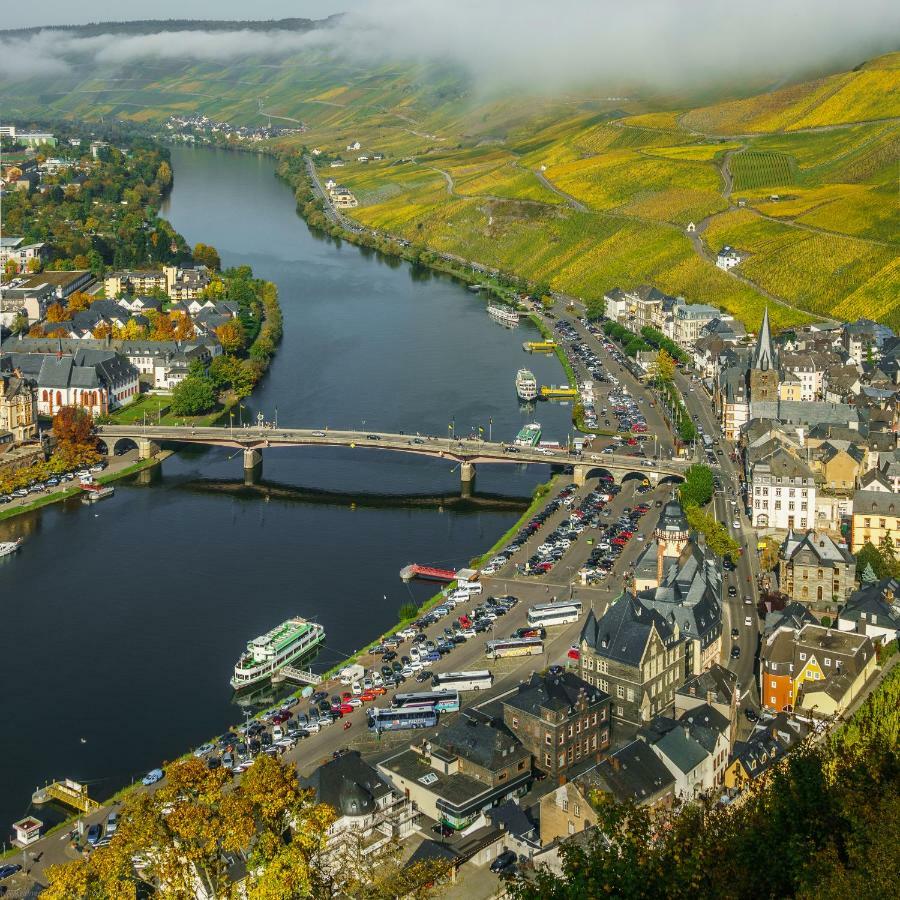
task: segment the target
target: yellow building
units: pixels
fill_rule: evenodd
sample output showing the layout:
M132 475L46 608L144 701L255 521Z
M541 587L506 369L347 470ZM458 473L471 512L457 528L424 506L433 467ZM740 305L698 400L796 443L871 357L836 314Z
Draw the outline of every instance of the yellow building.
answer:
M38 393L34 383L23 378L18 374L1 374L0 379L0 433L9 432L13 435L12 442L19 443L35 439L37 435L37 421L38 417L37 402Z
M893 544L900 551L900 523L897 518L900 514L900 498L897 494L871 490L861 490L856 492L853 499L851 551L856 554L866 542L870 542L877 547L886 536Z
M874 645L870 638L854 633L808 624L797 635L794 651L794 696L798 699L794 707L817 717L828 717L842 714L854 701L874 671L876 663Z

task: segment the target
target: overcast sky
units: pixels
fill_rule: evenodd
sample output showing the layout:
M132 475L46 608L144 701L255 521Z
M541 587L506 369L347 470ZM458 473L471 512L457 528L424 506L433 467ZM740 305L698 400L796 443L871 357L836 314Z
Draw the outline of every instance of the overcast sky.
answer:
M295 17L320 18L354 8L357 0L257 0L249 4L244 0L155 0L150 4L139 3L134 0L92 0L86 3L74 3L69 0L43 0L33 5L22 3L16 5L15 15L5 18L4 28L28 27L47 25L81 24L92 22L174 18L232 20L259 20Z

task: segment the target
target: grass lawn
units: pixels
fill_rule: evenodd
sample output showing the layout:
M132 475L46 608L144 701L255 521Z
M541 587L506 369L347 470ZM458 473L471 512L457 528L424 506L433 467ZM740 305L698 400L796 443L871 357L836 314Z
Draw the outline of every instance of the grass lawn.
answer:
M160 416L165 416L168 411L172 396L144 394L140 396L133 402L109 415L112 424L125 425L143 421L145 414L149 422L157 422Z

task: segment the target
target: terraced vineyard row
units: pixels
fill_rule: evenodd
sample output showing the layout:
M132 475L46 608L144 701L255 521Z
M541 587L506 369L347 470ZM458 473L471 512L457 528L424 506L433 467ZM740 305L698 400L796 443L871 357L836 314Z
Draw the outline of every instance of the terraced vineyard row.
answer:
M796 164L790 156L781 153L765 151L746 150L733 155L730 160L730 168L734 181L733 190L737 192L766 187L783 187L796 183Z

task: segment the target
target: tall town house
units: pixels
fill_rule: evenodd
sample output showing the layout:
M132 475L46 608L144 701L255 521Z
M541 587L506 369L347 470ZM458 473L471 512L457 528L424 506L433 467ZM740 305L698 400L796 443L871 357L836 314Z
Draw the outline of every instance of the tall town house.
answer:
M569 770L589 759L597 762L610 743L610 698L607 693L574 674L566 672L544 676L535 673L528 682L520 684L518 690L503 701L503 721L513 734L532 754L536 767L561 781L567 777Z
M20 443L34 439L37 435L38 407L37 401L38 393L34 382L23 377L17 372L11 374L0 372L0 441L4 434L12 434L12 443Z
M588 614L580 636L581 677L612 697L612 719L636 725L646 722L673 706L675 689L683 683L685 671L685 648L678 624L665 618L656 610L647 608L633 595L627 592L598 620L592 611Z

